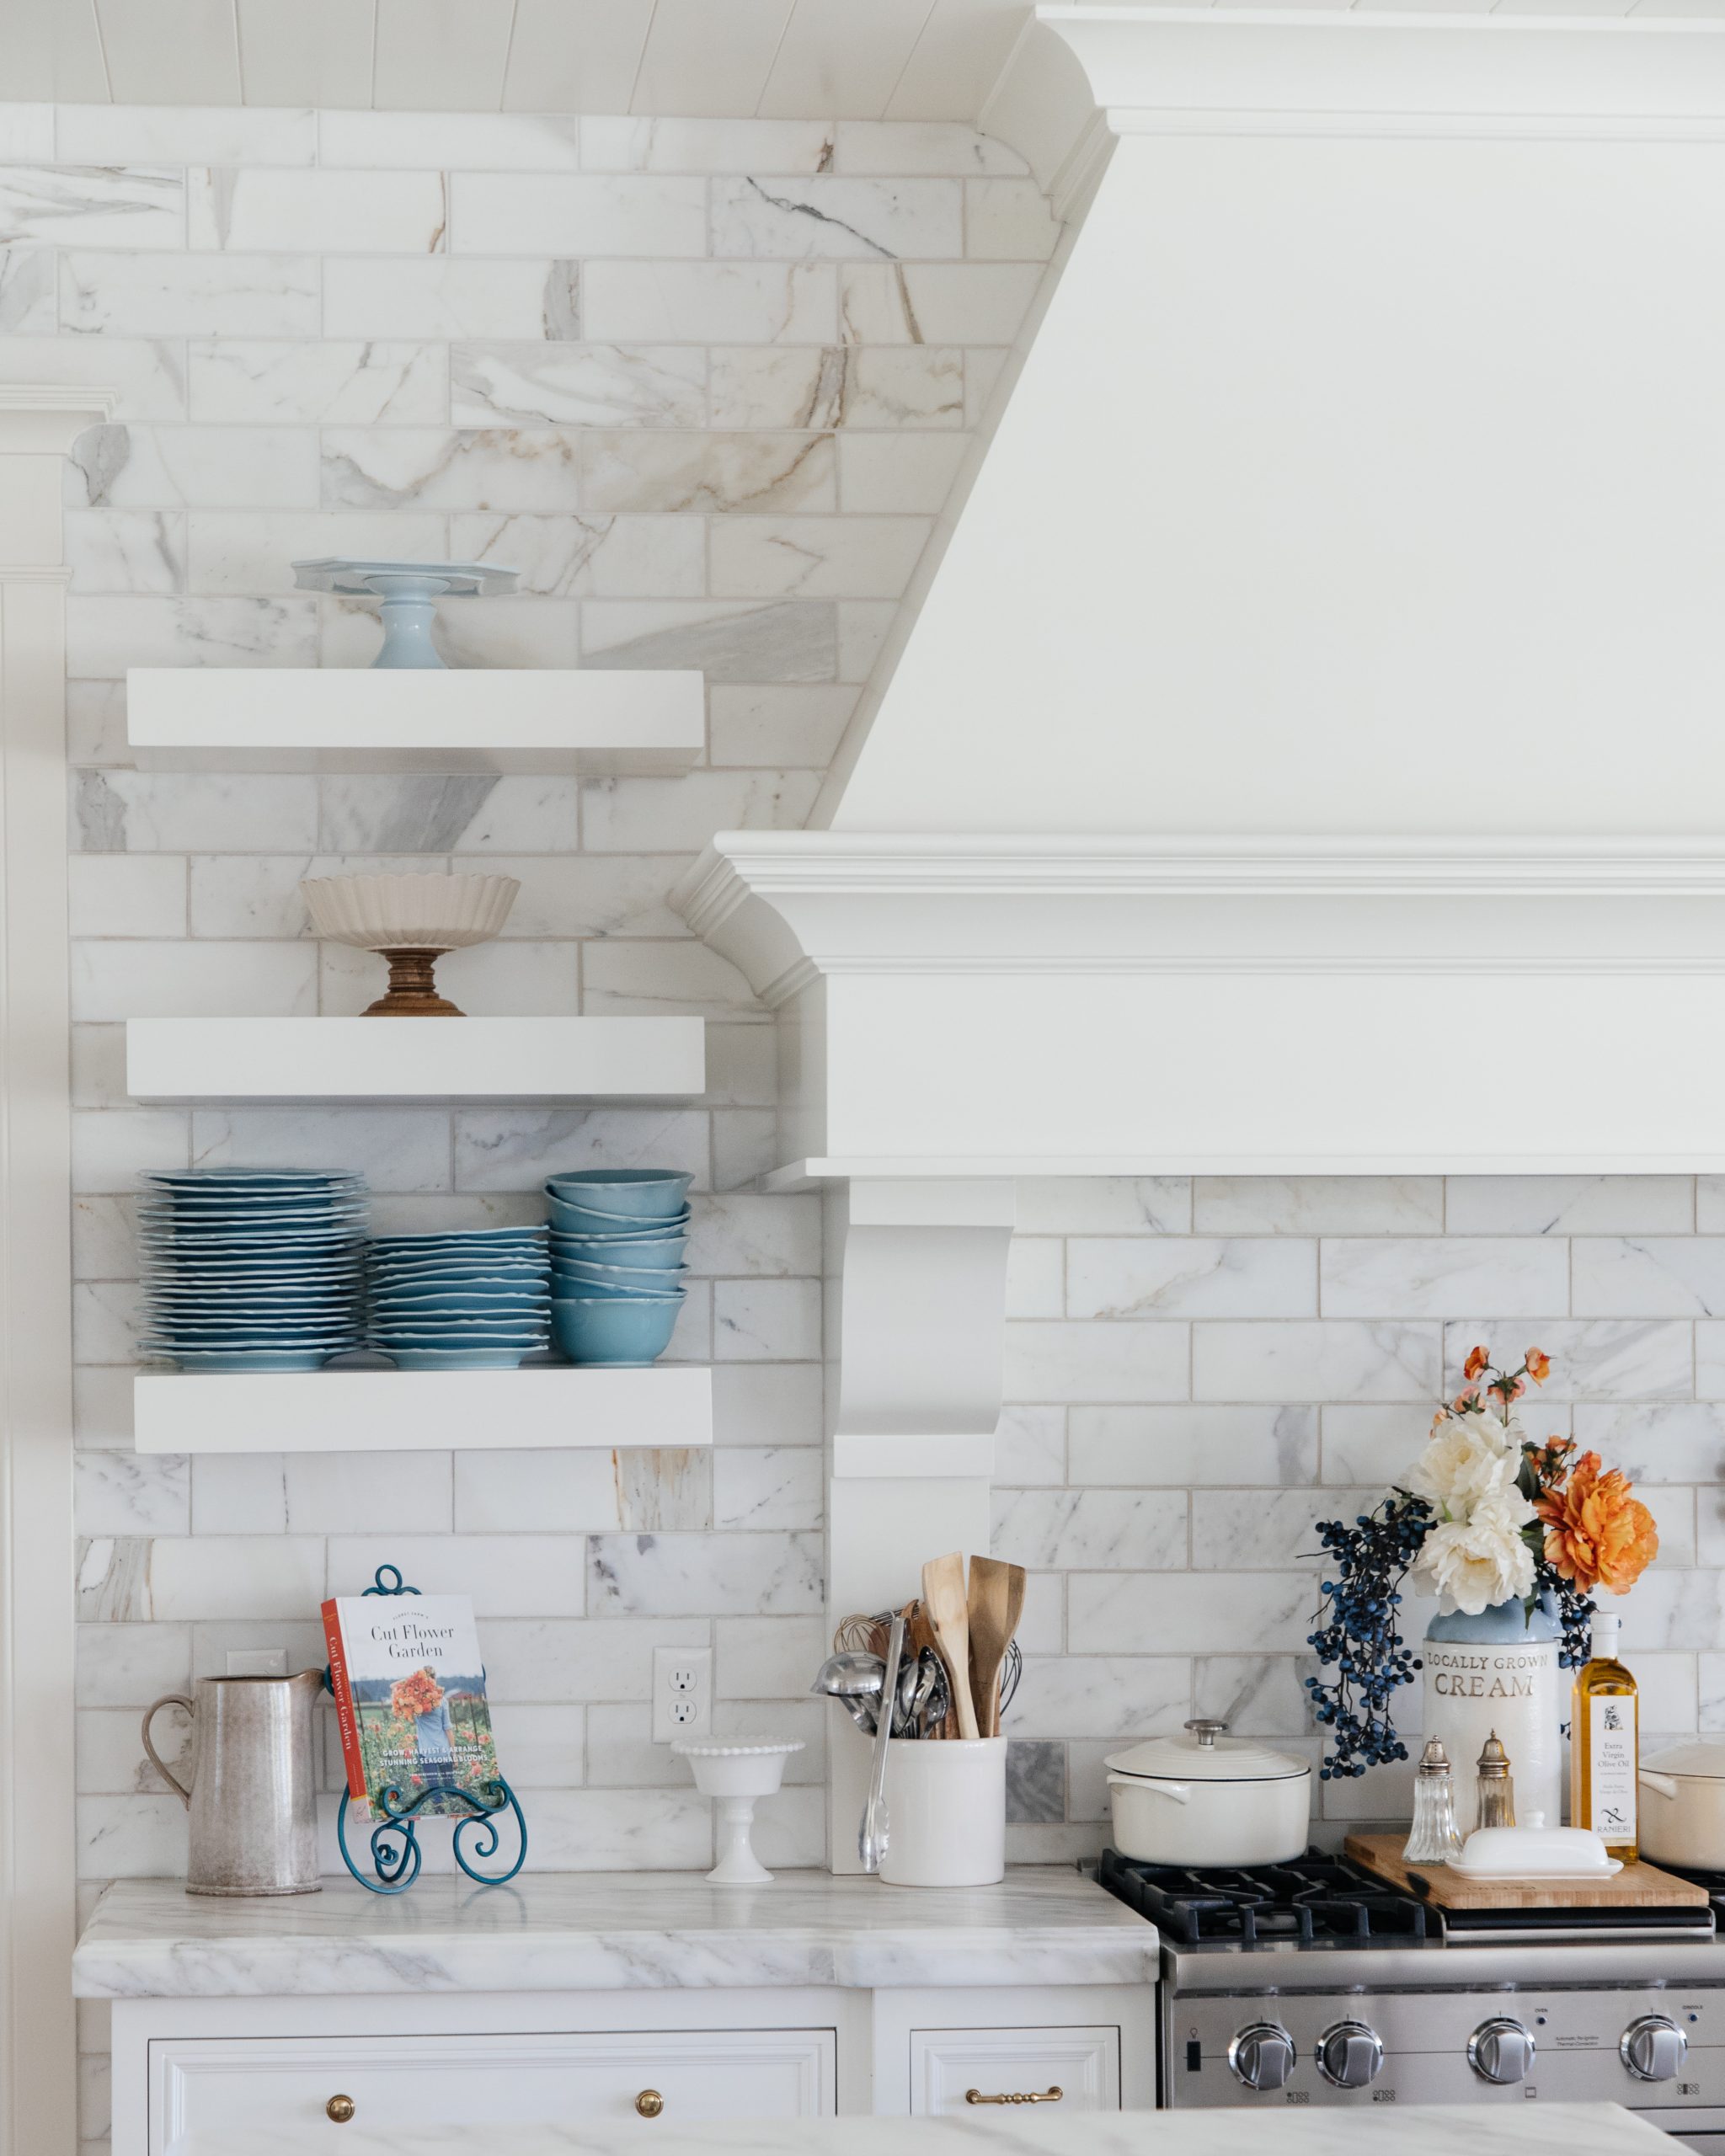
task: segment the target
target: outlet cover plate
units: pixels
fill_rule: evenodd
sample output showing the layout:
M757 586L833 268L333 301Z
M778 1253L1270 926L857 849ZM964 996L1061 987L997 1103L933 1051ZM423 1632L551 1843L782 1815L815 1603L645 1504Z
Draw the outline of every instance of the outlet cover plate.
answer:
M654 1651L654 1670L652 1741L665 1744L678 1737L712 1734L713 1653L710 1647L656 1647Z

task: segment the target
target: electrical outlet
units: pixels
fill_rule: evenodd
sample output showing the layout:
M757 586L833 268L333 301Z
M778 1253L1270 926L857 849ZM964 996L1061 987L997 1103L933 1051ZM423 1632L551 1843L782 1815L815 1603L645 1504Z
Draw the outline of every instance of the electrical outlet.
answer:
M287 1650L284 1647L249 1650L228 1650L227 1656L227 1675L231 1676L286 1677L287 1673Z
M711 1648L656 1648L654 1652L652 1741L665 1744L677 1737L710 1734L712 1726L713 1661Z

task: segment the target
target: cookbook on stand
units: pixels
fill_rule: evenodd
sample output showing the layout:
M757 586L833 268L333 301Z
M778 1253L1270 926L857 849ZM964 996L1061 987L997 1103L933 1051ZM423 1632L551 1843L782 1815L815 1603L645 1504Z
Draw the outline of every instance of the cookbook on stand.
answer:
M377 1820L399 1815L410 1807L419 1815L468 1816L497 1804L499 1773L477 1630L469 1597L416 1595L401 1598L367 1596L332 1598L321 1605L350 1798Z

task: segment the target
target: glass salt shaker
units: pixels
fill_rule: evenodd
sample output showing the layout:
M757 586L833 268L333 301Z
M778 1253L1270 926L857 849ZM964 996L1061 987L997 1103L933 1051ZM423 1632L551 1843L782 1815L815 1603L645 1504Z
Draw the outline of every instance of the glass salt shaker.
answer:
M1515 1826L1511 1762L1494 1729L1489 1735L1477 1764L1477 1827L1481 1828Z
M1455 1822L1452 1768L1441 1740L1434 1737L1427 1741L1416 1771L1413 1828L1402 1855L1407 1862L1447 1863L1461 1850L1461 1838Z

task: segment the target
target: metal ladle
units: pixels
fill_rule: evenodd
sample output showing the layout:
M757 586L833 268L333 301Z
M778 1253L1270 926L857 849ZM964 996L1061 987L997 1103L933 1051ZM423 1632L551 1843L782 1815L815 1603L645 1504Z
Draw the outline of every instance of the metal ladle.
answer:
M858 1652L841 1652L830 1657L822 1665L810 1689L812 1694L837 1700L866 1735L874 1736L878 1727L879 1705L886 1668L880 1657Z

